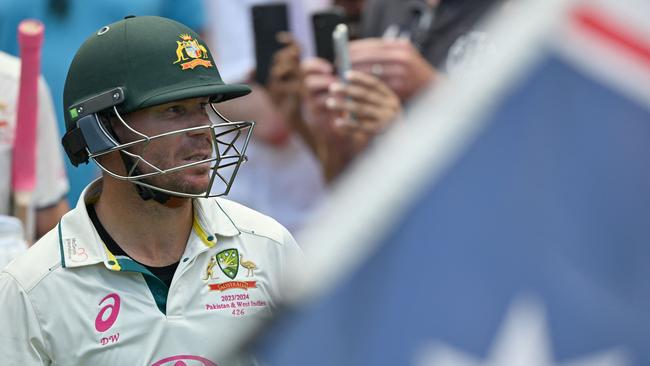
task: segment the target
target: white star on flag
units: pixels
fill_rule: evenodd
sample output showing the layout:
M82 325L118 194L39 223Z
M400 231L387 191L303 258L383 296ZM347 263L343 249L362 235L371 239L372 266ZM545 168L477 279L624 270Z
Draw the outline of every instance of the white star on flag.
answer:
M558 363L553 360L553 352L547 327L543 307L540 302L528 297L522 297L514 302L508 312L501 328L498 332L485 360L481 360L453 347L437 341L433 341L420 348L415 356L413 366L520 366L627 366L627 362L624 352L618 349L609 350L586 356L568 362Z

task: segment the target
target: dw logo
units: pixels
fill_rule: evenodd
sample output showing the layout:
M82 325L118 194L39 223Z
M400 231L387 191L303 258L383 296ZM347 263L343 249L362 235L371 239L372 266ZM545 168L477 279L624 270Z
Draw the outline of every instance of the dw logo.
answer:
M121 303L120 296L115 293L111 293L104 297L99 303L100 309L95 320L95 328L98 332L103 333L109 330L115 323L119 314ZM115 343L119 340L119 333L114 334L100 339L100 343L103 347L108 344Z

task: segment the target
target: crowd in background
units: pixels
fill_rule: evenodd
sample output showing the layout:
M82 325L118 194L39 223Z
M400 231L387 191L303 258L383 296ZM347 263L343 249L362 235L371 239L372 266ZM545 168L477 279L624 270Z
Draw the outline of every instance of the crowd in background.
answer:
M221 112L232 120L252 120L258 122L248 152L248 161L240 171L229 197L275 218L295 233L303 226L310 213L327 194L328 188L373 141L393 125L403 123L406 108L420 93L446 79L446 74L459 68L467 48L483 35L477 28L478 20L496 4L505 1L447 0L286 0L289 7L290 32L276 35L285 46L275 54L267 83L262 85L254 81L255 64L254 43L250 8L255 5L272 2L264 0L143 0L137 1L23 0L0 2L0 50L17 56L16 27L25 18L41 19L46 27L42 63L42 73L51 90L59 132L64 133L62 98L65 75L75 51L88 34L127 15L160 15L180 21L201 33L208 42L226 83L244 82L252 86L253 93L246 97L217 105ZM312 13L334 7L343 10L351 39L349 50L352 69L345 82L338 77L329 61L315 57L311 18ZM66 169L69 181L68 201L77 201L83 187L100 174L93 165L87 165L80 169Z

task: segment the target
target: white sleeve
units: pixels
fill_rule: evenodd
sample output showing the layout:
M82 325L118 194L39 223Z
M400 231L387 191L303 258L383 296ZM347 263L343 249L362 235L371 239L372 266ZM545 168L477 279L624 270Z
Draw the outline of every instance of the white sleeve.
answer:
M298 288L296 288L297 281L307 268L305 264L305 258L304 254L289 231L284 227L284 239L282 247L283 248L281 281L280 294L284 301L292 302Z
M0 308L0 364L7 365L41 366L52 364L45 351L45 344L37 317L28 296L12 276L3 271L0 275L0 298L2 302Z
M36 186L34 194L34 200L36 208L43 208L57 203L67 192L69 188L69 184L65 173L63 157L63 151L60 136L58 132L56 118L50 91L44 79L39 77L38 102L38 112L37 145L36 158L37 156L36 179Z

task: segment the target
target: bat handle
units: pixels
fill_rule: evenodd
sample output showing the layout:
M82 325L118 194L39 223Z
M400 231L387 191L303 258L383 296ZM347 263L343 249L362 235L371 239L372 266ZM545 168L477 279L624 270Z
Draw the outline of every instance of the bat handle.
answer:
M42 45L44 36L44 27L43 23L38 20L34 19L26 19L21 22L18 27L18 42L22 50L24 48L40 49Z

